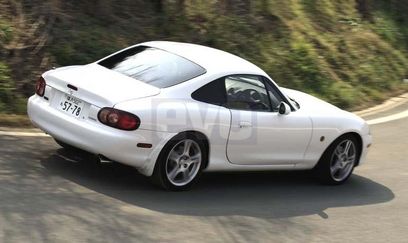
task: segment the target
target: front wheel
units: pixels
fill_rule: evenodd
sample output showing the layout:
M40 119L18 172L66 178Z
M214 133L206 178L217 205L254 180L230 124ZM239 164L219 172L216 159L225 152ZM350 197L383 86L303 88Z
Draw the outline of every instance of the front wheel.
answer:
M193 135L185 134L174 137L163 149L156 163L155 170L152 177L153 177L154 182L163 188L168 190L172 190L176 191L189 189L200 176L204 163L207 158L206 148L203 142Z
M357 139L352 135L344 135L335 140L324 153L321 158L314 170L318 179L325 184L338 185L344 183L351 175L358 160L359 152L357 144L358 144Z

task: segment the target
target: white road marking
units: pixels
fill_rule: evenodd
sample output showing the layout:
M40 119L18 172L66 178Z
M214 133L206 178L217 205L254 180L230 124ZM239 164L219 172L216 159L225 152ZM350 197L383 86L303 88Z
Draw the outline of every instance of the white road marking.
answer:
M4 131L0 131L0 136L9 136L26 137L50 137L50 136L44 133L38 132L20 132Z
M408 117L408 110L405 110L405 111L395 114L387 116L374 119L367 121L368 124L371 125L383 123L391 121Z

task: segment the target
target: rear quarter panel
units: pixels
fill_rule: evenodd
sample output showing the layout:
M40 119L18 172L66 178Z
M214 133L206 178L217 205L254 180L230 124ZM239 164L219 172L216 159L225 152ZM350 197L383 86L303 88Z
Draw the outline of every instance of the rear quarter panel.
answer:
M202 133L207 137L209 145L209 160L212 163L227 163L226 152L226 145L228 138L231 120L231 115L230 110L223 107L217 106L196 101L191 98L168 98L160 96L151 97L119 103L114 107L135 114L140 118L141 122L139 129L176 134L187 131L194 131Z

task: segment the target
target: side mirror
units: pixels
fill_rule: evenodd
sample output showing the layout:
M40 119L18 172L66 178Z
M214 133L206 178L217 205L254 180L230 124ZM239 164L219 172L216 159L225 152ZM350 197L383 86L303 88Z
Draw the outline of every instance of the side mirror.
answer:
M286 115L290 114L291 110L290 106L286 103L285 102L281 102L279 106L279 110L278 111L280 115Z

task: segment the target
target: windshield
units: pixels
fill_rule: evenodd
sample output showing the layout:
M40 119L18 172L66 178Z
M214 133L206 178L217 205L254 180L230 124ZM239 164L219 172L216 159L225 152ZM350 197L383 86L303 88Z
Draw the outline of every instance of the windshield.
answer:
M143 46L138 46L136 47L125 50L98 62L98 64L112 70L159 88L166 88L186 81L201 75L207 71L197 64L185 58L163 50L155 48Z

